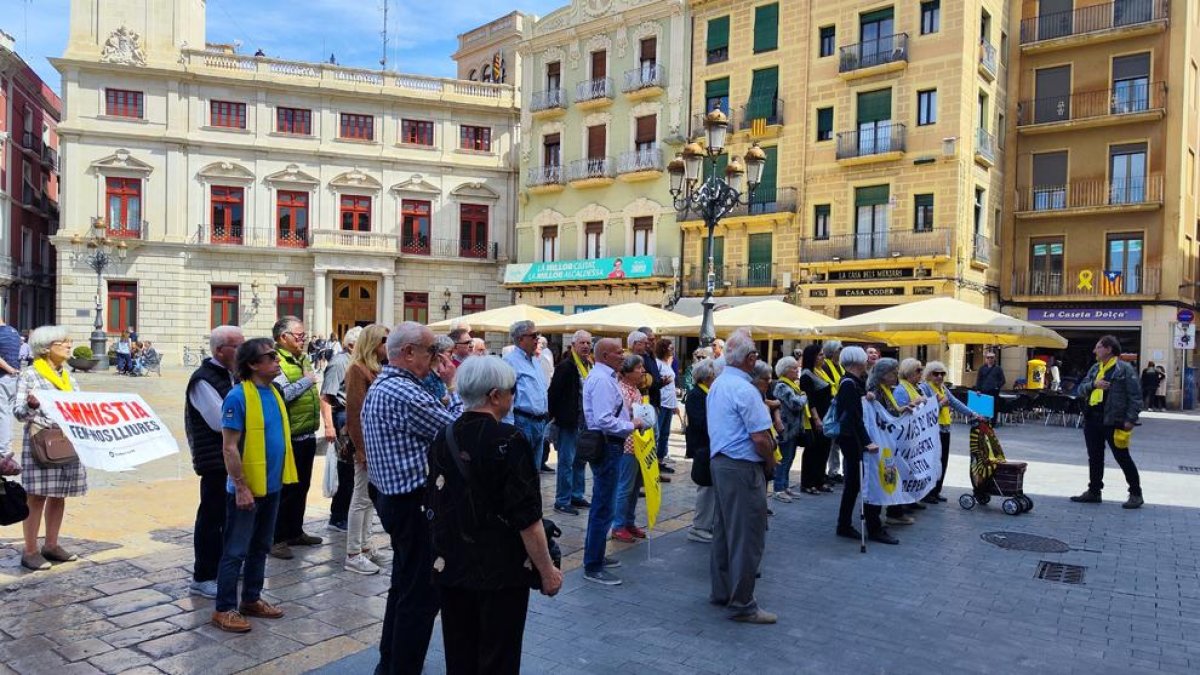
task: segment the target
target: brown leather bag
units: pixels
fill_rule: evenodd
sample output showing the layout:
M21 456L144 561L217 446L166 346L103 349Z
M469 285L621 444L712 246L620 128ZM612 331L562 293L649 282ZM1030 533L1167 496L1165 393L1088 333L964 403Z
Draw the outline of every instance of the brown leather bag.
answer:
M61 466L78 461L78 456L72 444L60 428L52 427L42 429L31 436L30 442L33 459L39 464L46 466Z

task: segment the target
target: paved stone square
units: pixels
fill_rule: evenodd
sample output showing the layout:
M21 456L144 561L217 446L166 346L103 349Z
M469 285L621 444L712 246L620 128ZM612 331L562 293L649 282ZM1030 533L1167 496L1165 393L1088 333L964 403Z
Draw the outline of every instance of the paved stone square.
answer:
M605 588L583 583L578 569L586 514L575 518L551 512L552 476L542 478L547 514L562 526L567 580L559 597L533 599L526 632L524 666L528 672L595 673L821 672L826 673L1007 672L1086 673L1195 672L1200 669L1200 570L1200 471L1200 452L1192 441L1200 427L1200 416L1150 413L1133 439L1148 503L1141 511L1123 512L1118 503L1125 495L1119 470L1110 465L1105 505L1076 505L1065 500L1086 485L1086 466L1080 431L1033 420L998 430L1010 459L1030 462L1025 487L1037 504L1032 513L1010 518L993 505L965 512L952 502L923 512L914 526L892 530L903 542L897 547L874 546L863 556L855 543L833 537L836 493L775 505L758 599L781 618L775 627L732 624L708 602L708 546L686 541L693 494L684 463L665 492L662 522L648 543L612 546L622 563L623 587ZM324 531L328 502L315 486L310 497L310 529L328 539L323 546L297 550L296 560L268 562L267 594L288 612L281 622L256 621L255 631L242 636L221 633L207 623L213 602L186 594L192 558L190 533L198 488L185 452L126 474L92 473L90 494L69 502L64 541L82 553L82 561L58 566L49 573L27 574L18 567L19 527L0 529L0 670L22 673L293 672L368 673L374 666L388 577L362 577L341 570L342 535ZM163 378L126 379L108 375L81 376L84 389L140 391L182 440L182 391L187 372L168 368ZM980 538L985 532L1031 533L1063 541L1070 549L1058 554L1004 550ZM956 427L947 494L953 499L967 486L966 428ZM1071 585L1034 578L1040 560L1086 566L1083 584ZM439 631L435 631L427 671L444 671ZM672 454L682 454L682 436L675 435Z

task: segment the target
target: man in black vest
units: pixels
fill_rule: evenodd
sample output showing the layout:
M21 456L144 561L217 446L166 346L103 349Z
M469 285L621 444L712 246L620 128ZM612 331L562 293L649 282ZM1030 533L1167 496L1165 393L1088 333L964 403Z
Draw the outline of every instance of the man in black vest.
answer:
M245 340L241 328L234 326L219 326L210 334L210 358L205 359L192 375L186 389L185 414L185 430L192 456L194 472L200 477L200 499L194 530L194 572L190 590L194 594L215 599L217 592L217 572L222 553L223 530L226 517L226 484L227 478L222 449L221 412L224 399L235 383L236 350Z

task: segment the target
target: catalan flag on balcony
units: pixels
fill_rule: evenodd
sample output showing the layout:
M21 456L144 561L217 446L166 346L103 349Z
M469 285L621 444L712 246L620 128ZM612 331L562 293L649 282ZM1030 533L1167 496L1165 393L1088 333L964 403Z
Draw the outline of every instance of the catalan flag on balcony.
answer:
M752 137L756 138L765 136L766 134L767 118L756 118L752 120L750 131Z
M1121 271L1117 270L1104 270L1100 285L1100 294L1108 296L1121 295L1123 292L1123 275Z

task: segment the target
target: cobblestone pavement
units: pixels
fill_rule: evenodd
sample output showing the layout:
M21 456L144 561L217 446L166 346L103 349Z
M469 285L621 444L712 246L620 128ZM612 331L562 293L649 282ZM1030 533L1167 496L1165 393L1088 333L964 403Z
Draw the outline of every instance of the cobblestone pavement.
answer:
M1200 671L1200 571L1200 472L1200 454L1192 443L1200 418L1152 413L1134 436L1148 506L1134 513L1119 509L1121 473L1110 465L1105 505L1075 505L1065 499L1087 483L1080 431L1034 421L999 431L1010 459L1031 462L1025 486L1037 503L1034 512L1013 518L993 506L964 511L951 502L922 513L916 526L893 529L903 542L899 547L874 546L863 556L856 545L831 535L838 497L830 494L775 506L758 600L781 617L777 626L753 627L732 624L707 603L709 550L679 532L691 522L692 492L684 464L664 493L663 521L648 543L614 546L626 584L610 589L584 583L578 573L586 514L575 518L551 512L552 476L542 478L547 514L562 526L567 582L557 599L534 598L526 631L524 666L528 672L639 673L777 672L874 673L984 672L1110 673ZM89 496L69 502L63 537L83 558L47 573L26 574L17 567L18 527L0 528L0 673L289 672L366 673L373 669L388 578L355 576L341 569L342 535L323 530L328 504L316 487L310 497L310 531L327 537L326 545L297 550L296 560L268 562L267 595L288 612L281 622L257 622L252 634L224 634L207 624L212 602L187 595L196 486L185 453L122 475L93 472ZM103 375L80 378L87 390L139 390L181 438L183 370L168 370L164 377L132 380ZM1003 550L980 537L993 530L1034 534L1065 541L1065 553ZM1084 584L1071 585L1034 578L1040 560L1086 566ZM948 494L953 499L966 484L966 429L956 427ZM444 671L438 630L426 670ZM672 453L683 451L677 434Z

